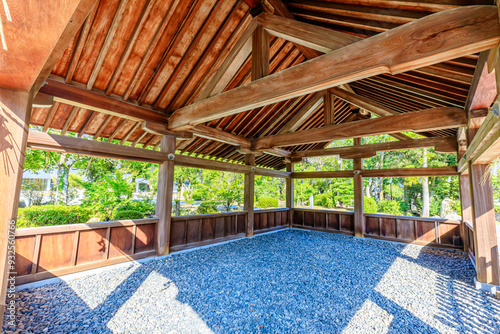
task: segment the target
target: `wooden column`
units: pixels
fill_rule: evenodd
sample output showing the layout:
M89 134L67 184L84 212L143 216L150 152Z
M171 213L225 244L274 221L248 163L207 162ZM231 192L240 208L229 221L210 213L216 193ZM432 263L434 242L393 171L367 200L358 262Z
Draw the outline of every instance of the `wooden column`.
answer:
M14 268L7 266L9 239L9 234L15 233L15 224L17 215L26 148L31 112L32 94L25 92L17 92L4 89L0 89L0 150L1 154L0 163L0 192L2 199L0 202L0 279L0 325L3 321L5 306L6 294L8 286L8 282L9 272L15 272Z
M355 172L353 177L354 183L354 231L356 237L364 237L365 228L364 227L363 214L364 210L363 187L363 178L360 172L362 169L362 158L353 158L353 168ZM354 145L361 145L361 138L354 138Z
M469 184L469 179L468 175L459 175L460 200L461 204L462 224L461 233L464 246L464 251L468 252L469 247L469 243L467 227L465 225L465 221L473 222L472 213L471 198L471 194Z
M249 172L245 173L244 186L244 209L247 213L246 236L248 237L253 236L254 220L254 193L255 173L254 168ZM255 154L245 154L245 164L251 166L255 166Z
M289 210L288 218L289 226L292 227L293 223L293 214L294 192L294 181L292 177L284 179L286 180L286 205ZM289 172L293 172L294 168L293 163L286 163L286 171Z
M493 190L489 165L477 165L469 164L469 179L471 191L472 214L474 234L474 241L476 264L477 278L479 282L496 285L500 285L499 276L499 257L496 230L493 196Z
M159 219L157 230L157 255L160 256L169 254L170 234L172 207L172 201L174 177L174 158L176 141L175 137L166 135L162 137L161 144L161 151L169 154L169 160L164 161L159 167L159 171L157 195L157 205L156 214Z
M269 75L270 38L269 33L260 25L256 27L253 33L252 40L252 71L251 75L252 81L257 80L266 76Z
M324 126L333 125L334 125L335 112L334 103L334 96L328 91L326 91L324 98Z

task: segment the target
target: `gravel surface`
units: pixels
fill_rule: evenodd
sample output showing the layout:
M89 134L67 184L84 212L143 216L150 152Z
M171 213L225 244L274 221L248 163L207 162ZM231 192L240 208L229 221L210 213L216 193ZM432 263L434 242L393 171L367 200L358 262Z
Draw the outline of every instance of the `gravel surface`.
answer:
M366 239L356 239L341 235L317 232L288 230L270 234L172 256L166 259L127 266L65 282L19 292L17 299L17 328L4 327L5 332L52 333L88 332L93 333L244 333L254 332L271 333L281 332L304 333L340 332L349 333L500 333L500 301L473 288L474 271L465 254Z

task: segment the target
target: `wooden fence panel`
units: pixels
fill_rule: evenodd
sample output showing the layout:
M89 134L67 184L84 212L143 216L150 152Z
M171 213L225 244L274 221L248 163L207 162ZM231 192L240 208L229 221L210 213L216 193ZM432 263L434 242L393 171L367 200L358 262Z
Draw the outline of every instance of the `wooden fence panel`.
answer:
M293 223L293 227L322 231L346 234L351 235L353 234L354 218L354 214L350 212L327 210L296 209L295 209L293 209L294 220Z
M143 219L141 220L128 220L97 223L52 226L21 229L16 229L16 263L17 269L16 284L22 284L39 280L118 263L155 255L154 243L158 219Z
M408 242L423 245L447 248L462 248L461 221L451 220L436 218L409 217L380 214L364 214L365 224L365 236L368 237L383 239L394 241Z
M288 219L287 221L288 213L289 208L280 208L278 209L256 210L254 212L254 234L257 234L283 228L288 227Z

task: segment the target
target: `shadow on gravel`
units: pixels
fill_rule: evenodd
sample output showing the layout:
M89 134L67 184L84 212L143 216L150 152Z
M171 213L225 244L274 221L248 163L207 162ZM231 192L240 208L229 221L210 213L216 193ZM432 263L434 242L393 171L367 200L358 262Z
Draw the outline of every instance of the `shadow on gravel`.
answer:
M190 332L182 325L191 326L191 332L210 330L214 332L260 332L265 333L286 332L315 333L323 332L418 333L438 333L450 328L458 332L495 333L499 329L492 319L494 312L500 312L499 303L476 291L471 284L473 270L470 264L464 266L465 259L462 255L438 250L408 250L406 246L371 240L362 240L344 236L318 232L285 231L172 256L169 260L154 261L130 268L130 274L101 302L93 308L88 307L84 300L76 296L70 296L71 303L64 312L47 310L42 316L50 321L49 333L65 332L69 322L71 330L110 333L112 328L128 320L119 311L128 300L133 311L144 317L144 322L167 320L159 332ZM36 320L41 315L24 304L25 328L37 333ZM417 275L437 275L437 286L423 286L411 279ZM427 298L438 298L438 311L428 316ZM100 278L100 274L81 278L92 289L92 281ZM188 323L189 312L194 312L200 323ZM170 320L180 313L182 319L172 328ZM51 289L71 289L67 284L59 283ZM49 304L52 290L48 289L44 296ZM159 317L151 317L151 311L159 308ZM152 290L143 286L157 286L156 293L147 293ZM484 308L488 302L494 307L489 311ZM139 323L135 332L145 332L141 328ZM168 296L160 295L164 291L170 292ZM41 309L45 305L34 305Z

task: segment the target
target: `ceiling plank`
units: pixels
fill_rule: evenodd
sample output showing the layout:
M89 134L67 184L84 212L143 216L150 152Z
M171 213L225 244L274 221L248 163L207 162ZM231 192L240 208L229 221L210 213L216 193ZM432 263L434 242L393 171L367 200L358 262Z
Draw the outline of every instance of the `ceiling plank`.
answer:
M408 113L358 121L350 123L346 123L301 131L260 138L255 141L253 149L258 150L264 150L269 148L304 144L342 139L353 138L395 133L407 131L428 131L437 129L456 128L467 124L467 118L464 110L456 108L434 108Z
M316 109L323 103L325 92L318 92L311 97L296 113L290 121L278 132L279 134L283 133L292 132L296 130L305 120L309 118Z
M194 125L306 94L330 88L342 84L385 73L399 73L492 48L500 41L500 26L496 6L469 6L450 10L427 16L418 20L418 24L409 24L398 27L389 32L376 35L314 59L213 97L175 111L169 119L169 127L174 130L190 125ZM408 36L419 36L419 38L408 38ZM370 50L370 52L359 52L359 50Z

